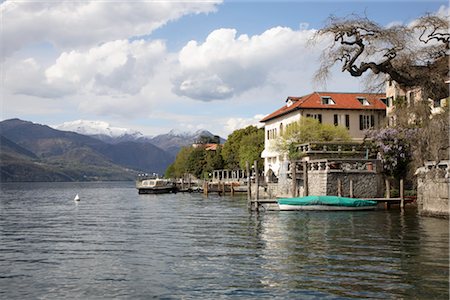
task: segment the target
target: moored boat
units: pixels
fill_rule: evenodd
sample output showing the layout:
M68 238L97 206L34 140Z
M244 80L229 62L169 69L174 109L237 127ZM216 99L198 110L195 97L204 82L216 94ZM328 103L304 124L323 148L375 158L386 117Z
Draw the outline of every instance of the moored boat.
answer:
M170 180L166 179L156 178L151 178L141 177L143 178L139 178L136 182L136 187L138 190L139 194L155 194L172 193L176 193L177 189L175 183Z
M282 198L278 199L279 210L331 210L335 211L340 210L368 210L375 209L377 205L377 201L359 199L357 198L351 198L335 196L305 196L307 197L286 198Z

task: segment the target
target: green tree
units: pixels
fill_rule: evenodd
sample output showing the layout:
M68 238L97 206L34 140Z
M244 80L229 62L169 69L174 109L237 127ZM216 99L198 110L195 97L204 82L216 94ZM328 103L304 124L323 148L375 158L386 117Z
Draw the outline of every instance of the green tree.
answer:
M298 158L297 145L299 144L311 142L347 141L351 139L347 128L330 124L321 124L318 120L311 118L301 118L299 121L288 126L281 136L278 137L275 144L275 148L279 151L288 155L292 159Z
M224 163L221 152L222 152L222 147L218 146L216 151L207 151L206 154L206 165L204 171L204 173L211 173L213 170L222 169L224 168Z
M204 170L206 166L206 152L204 148L200 147L196 148L191 148L191 150L187 158L186 164L187 170L187 172L193 175L198 178L201 178L203 174Z
M242 144L242 139L246 136L248 136L258 132L258 128L254 126L248 126L248 127L241 129L236 130L228 136L227 140L224 145L222 151L222 156L224 160L226 168L231 169L238 169L240 166L240 148ZM262 142L264 142L264 135L262 138Z
M188 159L193 148L191 147L184 147L180 149L174 162L169 168L170 168L172 172L172 176L170 177L181 177L186 173L188 172L188 168L187 163Z
M245 136L241 140L239 151L239 165L241 169L245 169L247 160L250 164L257 160L259 170L263 170L263 159L261 158L261 154L264 149L264 129L262 128L257 130L257 131Z
M175 168L174 163L173 163L169 165L166 170L164 176L166 178L172 178L176 177L175 174Z

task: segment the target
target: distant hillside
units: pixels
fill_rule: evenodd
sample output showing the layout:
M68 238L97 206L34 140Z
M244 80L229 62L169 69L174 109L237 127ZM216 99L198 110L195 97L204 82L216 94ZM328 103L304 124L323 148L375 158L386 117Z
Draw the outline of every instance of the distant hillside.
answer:
M38 159L36 155L30 151L20 146L8 139L2 135L0 135L0 147L1 153L15 153L19 155L34 159Z
M172 161L174 157L150 143L126 142L114 144L109 144L100 140L73 132L62 131L51 128L51 127L17 119L13 119L0 122L0 135L2 135L0 166L2 170L1 181L45 181L100 180L132 180L137 172L154 172L162 174Z

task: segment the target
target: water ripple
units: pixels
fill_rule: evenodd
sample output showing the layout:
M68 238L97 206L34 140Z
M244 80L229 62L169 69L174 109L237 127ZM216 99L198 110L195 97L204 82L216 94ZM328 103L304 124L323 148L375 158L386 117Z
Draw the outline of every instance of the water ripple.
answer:
M0 206L0 298L10 299L45 298L120 299L179 298L259 298L343 299L350 298L391 298L448 299L448 220L417 217L415 210L391 211L320 213L312 212L268 212L258 215L247 213L245 199L212 196L207 198L197 194L157 195L138 195L131 183L29 183L25 184L2 184ZM77 206L72 199L77 192L83 198Z

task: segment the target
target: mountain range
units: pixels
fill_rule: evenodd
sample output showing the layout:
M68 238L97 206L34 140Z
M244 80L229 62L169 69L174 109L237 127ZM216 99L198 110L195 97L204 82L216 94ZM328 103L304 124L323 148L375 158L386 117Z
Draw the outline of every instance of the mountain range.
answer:
M163 174L165 170L173 161L179 149L183 146L191 144L202 135L213 136L209 131L201 131L184 135L174 132L154 137L146 137L137 131L111 127L106 122L80 121L73 124L75 128L68 125L47 126L17 119L11 119L0 122L0 178L1 182L12 181L76 181L99 180L132 180L140 172Z

